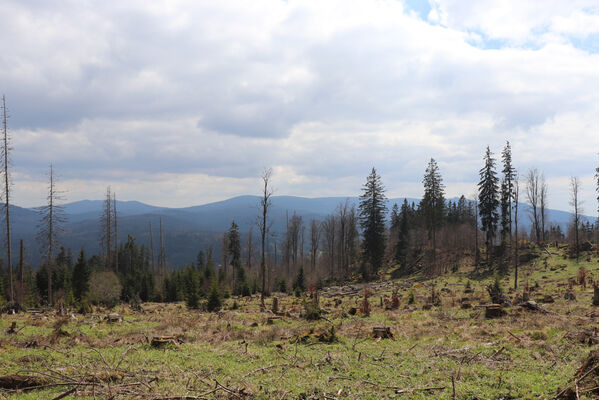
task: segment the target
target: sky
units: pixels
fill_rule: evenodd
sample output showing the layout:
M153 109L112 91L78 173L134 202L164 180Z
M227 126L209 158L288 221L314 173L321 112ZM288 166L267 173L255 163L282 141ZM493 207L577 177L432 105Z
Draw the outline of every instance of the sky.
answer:
M357 0L281 1L277 0L173 1L0 1L1 14L7 16L0 25L0 92L6 96L13 149L11 155L14 204L34 207L45 202L48 165L52 163L67 201L102 198L109 184L120 200L137 200L160 206L184 207L260 192L260 174L271 166L274 194L312 197L357 195L373 165L378 169L390 197L421 197L423 174L430 157L438 162L448 196L474 195L486 145L498 158L507 139L512 145L514 163L521 175L536 167L547 177L550 208L569 210L569 177L581 178L585 214L596 215L597 203L593 175L599 163L599 10L598 1L454 0L411 0L397 1Z

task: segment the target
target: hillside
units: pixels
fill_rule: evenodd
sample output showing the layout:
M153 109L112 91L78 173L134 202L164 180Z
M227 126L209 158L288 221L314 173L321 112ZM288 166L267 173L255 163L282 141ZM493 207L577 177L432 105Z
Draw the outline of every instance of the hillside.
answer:
M256 220L259 213L258 209L259 197L246 195L202 205L182 208L170 208L153 206L137 201L117 201L119 220L119 241L125 241L128 235L135 237L139 244L150 245L149 225L152 224L155 248L157 248L160 220L162 218L168 262L175 267L179 267L195 259L198 251L212 244L218 255L220 246L219 236L229 228L232 220L238 224L244 240L247 233L251 228L257 236ZM83 247L90 253L99 252L99 220L102 210L103 200L85 200L65 204L64 209L67 221L61 240L65 246L75 251ZM309 198L290 196L272 196L273 202L270 215L271 231L276 238L284 232L287 215L291 216L294 212L302 217L306 224L312 219L322 219L346 201L352 206L357 206L359 199L355 197L333 197ZM39 214L35 208L24 208L12 206L13 251L17 254L19 239L24 239L27 263L35 264L39 258L38 244L35 238L39 221ZM548 210L548 221L561 225L564 230L572 217L570 213L558 210ZM526 230L530 225L527 205L521 205L520 223ZM393 198L388 201L390 209L393 203L401 204L404 198ZM407 201L418 203L418 199L408 198ZM594 218L584 217L592 221Z

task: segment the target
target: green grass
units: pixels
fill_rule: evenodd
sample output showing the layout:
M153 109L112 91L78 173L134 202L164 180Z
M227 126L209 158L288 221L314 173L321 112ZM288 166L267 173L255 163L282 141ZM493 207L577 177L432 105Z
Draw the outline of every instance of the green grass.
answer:
M408 398L413 399L453 399L452 379L457 399L549 398L571 381L572 376L592 347L564 338L565 333L595 326L598 320L590 316L591 289L574 288L578 300L570 303L562 298L568 279L576 277L579 267L583 266L594 274L599 270L597 261L577 263L557 255L548 256L545 270L542 254L535 265L521 266L519 291L526 282L539 285L532 298L551 293L557 301L545 306L552 314L534 314L512 307L505 318L486 320L482 309L475 306L489 302L485 287L494 280L492 275L478 281L472 278L472 268L432 279L417 277L418 283L412 278L412 287L400 289L401 305L399 310L389 311L380 308L379 296L390 296L393 287L383 288L369 299L373 311L367 318L345 314L360 298L343 298L341 306L335 307L326 295L321 295L321 304L327 309L326 320L310 322L298 317L303 310L298 298L279 294L279 307L291 312L291 316L266 324L267 314L258 312L259 300L238 300L240 309L213 314L189 311L179 304L145 304L146 313L135 313L124 306L116 308L125 318L124 323L108 324L100 319L107 311L97 310L95 315L70 317L62 329L71 336L50 340L58 317L50 315L38 320L27 314L3 315L0 321L0 374L50 374L55 383L69 377L106 376L118 370L125 374L121 381L100 383L97 389L101 399L112 389L117 398L138 398L135 393L200 396L217 399L227 395L223 388L213 392L216 382L237 393L248 393L250 398L267 399L337 398L352 399ZM23 399L52 398L72 386L63 386L21 393L0 392L0 397ZM298 335L310 330L328 330L335 326L338 341L328 344L312 339L304 343L297 340ZM154 335L175 335L183 340L182 344L155 349L147 341ZM441 306L423 311L421 298L429 297L433 283L442 296ZM373 326L390 326L395 339L374 340L370 335ZM93 398L91 386L78 388L77 398ZM513 286L513 277L510 271L501 280L504 291ZM4 333L13 321L23 328L16 336ZM474 309L460 309L461 297L469 297ZM416 304L407 305L410 290L416 295ZM38 341L37 348L24 348L26 342ZM463 294L468 281L474 294ZM123 384L134 385L125 390Z

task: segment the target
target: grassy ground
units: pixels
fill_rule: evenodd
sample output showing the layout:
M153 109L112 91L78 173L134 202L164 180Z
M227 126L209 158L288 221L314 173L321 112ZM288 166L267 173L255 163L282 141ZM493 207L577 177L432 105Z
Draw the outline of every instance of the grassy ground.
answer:
M280 308L285 316L268 323L271 313L259 311L259 298L236 300L240 308L212 314L187 310L182 304L143 304L144 312L134 312L124 305L113 310L124 316L124 322L111 324L102 319L108 311L98 310L92 315L73 315L66 318L48 314L3 315L0 321L0 375L31 375L40 378L41 389L23 392L0 391L0 398L30 399L53 398L74 388L69 398L193 399L197 398L330 399L432 398L439 399L551 399L558 390L571 383L574 373L595 345L584 344L576 334L597 327L599 310L591 306L592 286L586 289L574 285L575 301L564 300L568 279L576 278L580 265L599 278L599 264L595 258L590 262L565 260L555 248L521 269L520 283L533 287L532 300L552 294L556 302L543 305L549 313L533 313L517 307L508 308L506 317L485 320L484 309L476 305L490 303L485 287L493 279L475 280L469 268L440 278L397 281L401 303L398 310L385 310L379 297L390 297L392 285L376 287L370 300L372 311L369 316L349 315L348 311L361 301L359 295L333 297L323 292L320 301L326 320L309 322L299 316L303 312L302 299L278 294ZM394 339L374 339L371 334L374 326L390 326ZM422 310L433 287L441 296L441 305ZM157 349L149 343L154 336L174 336L173 342ZM501 280L506 292L514 283L511 275ZM467 297L474 308L461 309L462 297ZM5 333L14 321L19 330L16 334ZM336 337L332 343L320 341L329 339L332 331ZM416 303L407 304L412 292ZM474 293L464 293L468 284ZM580 393L580 398L591 398L588 394ZM229 309L234 299L227 299Z

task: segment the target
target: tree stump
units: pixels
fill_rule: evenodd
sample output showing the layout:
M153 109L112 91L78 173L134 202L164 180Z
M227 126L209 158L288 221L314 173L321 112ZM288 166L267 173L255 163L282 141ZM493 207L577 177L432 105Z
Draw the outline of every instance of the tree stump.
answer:
M550 295L545 295L543 298L543 303L554 303L554 300L552 296Z
M391 331L390 327L373 327L373 331L372 333L374 338L378 338L387 339L385 338L392 339L393 335Z
M594 288L593 302L591 303L595 306L599 306L599 286L595 285Z
M276 314L279 312L278 305L278 299L277 297L273 297L272 304L272 311L275 315Z
M503 316L506 315L506 312L500 304L492 304L485 306L485 318L489 319L494 318L498 318Z
M174 345L175 347L179 347L179 343L175 336L169 336L156 336L151 339L150 345L154 348L160 348L170 344L170 345Z
M576 300L576 297L573 291L572 290L568 290L564 295L564 299L567 300L572 301Z
M119 323L123 321L123 317L116 313L111 313L106 316L106 321L110 323Z

